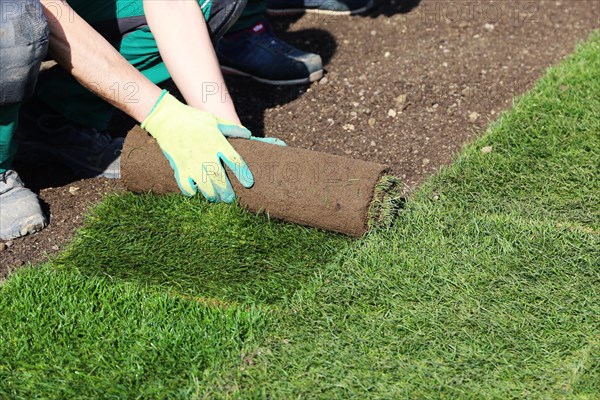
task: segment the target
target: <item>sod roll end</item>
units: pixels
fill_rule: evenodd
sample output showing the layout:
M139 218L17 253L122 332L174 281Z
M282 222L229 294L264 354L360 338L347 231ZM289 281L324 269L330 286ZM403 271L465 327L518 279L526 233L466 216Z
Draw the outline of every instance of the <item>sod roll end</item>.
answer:
M403 186L397 178L387 175L387 166L298 148L277 146L244 139L231 139L230 142L246 162L253 174L255 183L251 189L244 189L232 174L228 173L240 205L252 212L268 213L269 217L357 237L378 226L390 224L400 208ZM139 193L150 192L160 194L180 192L170 166L155 140L139 127L134 127L127 136L122 154L122 177L125 187L130 191Z

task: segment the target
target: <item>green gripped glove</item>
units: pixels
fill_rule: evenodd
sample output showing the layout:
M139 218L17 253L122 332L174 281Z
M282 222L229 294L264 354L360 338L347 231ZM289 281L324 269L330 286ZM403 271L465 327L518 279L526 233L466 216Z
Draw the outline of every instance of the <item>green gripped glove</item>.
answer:
M267 137L265 138L252 136L251 131L241 125L236 124L231 122L217 117L217 119L221 127L221 130L224 136L228 138L240 138L253 140L271 144L283 146L287 146L285 142L277 138L271 137Z
M164 91L147 118L143 121L141 126L149 132L155 138L174 171L179 188L186 196L192 196L199 190L208 201L215 202L221 201L229 203L235 199L235 195L223 167L223 163L229 168L244 187L249 188L253 186L254 182L252 175L246 164L225 138L223 131L231 130L231 125L220 124L218 119L213 115L185 105L168 93Z

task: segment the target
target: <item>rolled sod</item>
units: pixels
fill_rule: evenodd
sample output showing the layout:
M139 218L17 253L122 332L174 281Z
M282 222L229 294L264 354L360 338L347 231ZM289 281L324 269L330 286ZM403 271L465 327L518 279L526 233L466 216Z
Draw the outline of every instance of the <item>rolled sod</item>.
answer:
M230 139L232 145L248 165L253 174L255 185L249 189L243 188L231 172L227 172L240 205L252 212L266 213L273 218L336 232L358 238L374 227L391 224L401 205L403 188L399 179L389 175L387 166L303 149L273 145L252 140ZM129 132L124 145L121 162L122 179L126 188L132 192L164 194L180 191L176 182L173 171L154 138L137 126Z

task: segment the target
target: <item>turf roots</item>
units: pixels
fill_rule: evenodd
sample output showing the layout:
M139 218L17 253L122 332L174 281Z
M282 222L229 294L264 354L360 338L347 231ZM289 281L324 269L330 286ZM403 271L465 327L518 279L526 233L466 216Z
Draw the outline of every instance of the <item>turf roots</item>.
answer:
M369 208L369 213L368 228L371 230L380 227L390 226L393 222L399 211L402 207L404 202L403 193L403 185L399 178L388 175L384 175L375 186L373 199Z

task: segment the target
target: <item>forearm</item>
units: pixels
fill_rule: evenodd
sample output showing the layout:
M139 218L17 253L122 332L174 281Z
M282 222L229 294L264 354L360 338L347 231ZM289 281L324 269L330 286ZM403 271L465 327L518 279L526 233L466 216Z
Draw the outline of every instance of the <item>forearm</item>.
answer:
M235 123L240 123L233 103L224 81L200 6L196 0L144 0L144 11L150 28L156 39L160 53L175 83L190 106L211 113Z
M161 94L161 89L146 78L123 58L108 42L71 9L65 1L47 0L41 0L50 28L49 52L55 60L89 90L140 122L145 119Z

